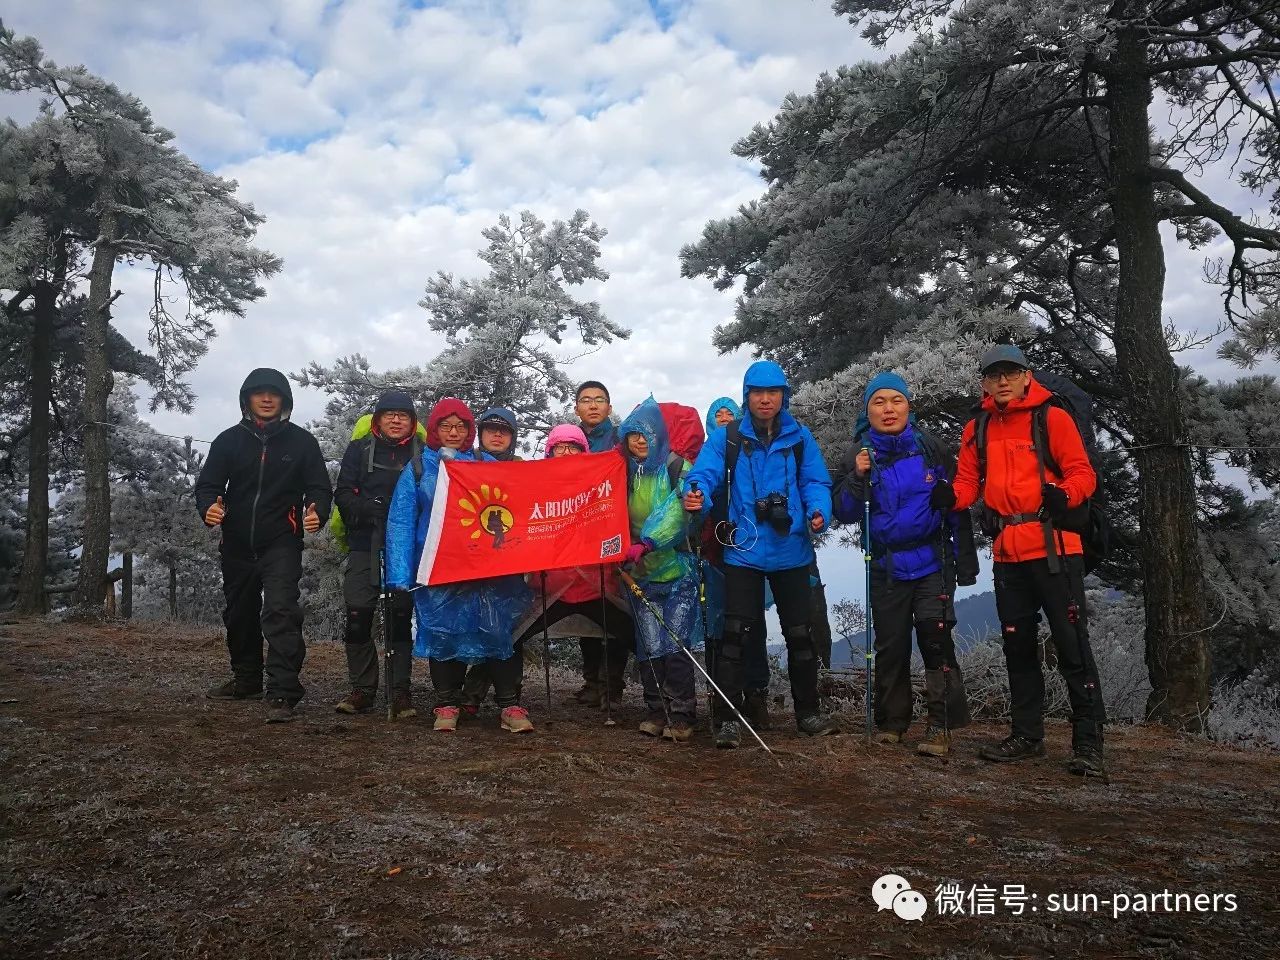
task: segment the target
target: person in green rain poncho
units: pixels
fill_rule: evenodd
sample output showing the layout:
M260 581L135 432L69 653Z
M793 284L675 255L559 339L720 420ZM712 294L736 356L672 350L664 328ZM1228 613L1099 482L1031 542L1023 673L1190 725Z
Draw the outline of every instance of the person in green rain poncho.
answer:
M634 595L629 595L635 624L636 652L648 715L639 728L643 734L684 742L692 737L696 716L695 667L690 657L680 650L680 642L692 651L700 648L704 641L698 606L696 569L689 542L689 520L679 497L681 481L691 464L671 452L666 428L658 405L652 396L635 408L619 427L628 476L628 503L632 544L624 562L650 604L660 613L662 623L649 607Z

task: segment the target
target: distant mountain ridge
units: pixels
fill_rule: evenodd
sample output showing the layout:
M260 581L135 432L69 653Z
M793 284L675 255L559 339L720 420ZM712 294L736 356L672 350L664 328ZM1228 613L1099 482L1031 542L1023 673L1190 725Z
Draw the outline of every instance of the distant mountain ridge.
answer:
M977 642L989 636L998 635L999 619L996 609L995 596L993 590L959 599L956 605L957 624L954 634L957 650L961 652L967 651ZM837 668L853 666L855 657L850 650L850 642L858 663L862 662L864 637L861 632L848 638L849 643L839 639L833 640L832 655L832 666Z

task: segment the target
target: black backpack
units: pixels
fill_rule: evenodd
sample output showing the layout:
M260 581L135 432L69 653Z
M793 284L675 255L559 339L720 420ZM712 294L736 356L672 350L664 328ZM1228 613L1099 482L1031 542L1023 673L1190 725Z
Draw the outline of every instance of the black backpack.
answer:
M1102 497L1100 453L1093 421L1093 401L1090 395L1069 379L1050 372L1036 372L1035 380L1051 392L1051 398L1032 412L1032 444L1036 455L1042 488L1046 484L1048 470L1061 477L1061 468L1053 457L1048 440L1048 410L1056 406L1071 415L1084 446L1090 463L1099 479L1094 495L1070 510L1056 528L1078 534L1082 541L1086 574L1098 567L1110 552L1112 528ZM980 408L975 416L974 442L978 459L979 489L984 489L987 471L987 432L991 414ZM1058 569L1058 551L1052 523L1042 516L1039 521L1045 532L1047 553L1051 572ZM994 538L1004 526L1004 520L985 505L980 514L980 520L984 533Z

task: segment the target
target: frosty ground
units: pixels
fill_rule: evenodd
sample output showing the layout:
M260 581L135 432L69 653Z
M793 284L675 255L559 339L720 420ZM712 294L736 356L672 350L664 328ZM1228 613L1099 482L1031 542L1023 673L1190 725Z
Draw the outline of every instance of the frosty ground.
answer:
M310 694L293 725L265 727L260 703L208 703L201 693L225 668L218 635L155 624L87 628L34 621L0 627L0 955L90 957L612 957L1257 957L1272 955L1280 918L1280 755L1222 747L1148 728L1110 730L1112 783L1083 783L1062 771L1068 731L1051 726L1049 760L1013 767L991 767L974 758L975 743L1000 731L991 726L964 731L949 764L917 757L908 748L867 746L860 734L804 742L789 727L768 734L780 763L755 750L716 753L703 733L689 746L656 743L633 732L642 715L634 686L617 727L605 729L597 712L564 705L569 689L562 685L549 723L538 677L525 685L539 731L522 738L500 732L493 708L452 736L431 733L427 720L391 726L378 716L340 717L330 707L344 689L341 646L313 644L304 674ZM969 887L1021 884L1043 904L1050 894L1235 893L1240 909L1212 914L1014 913L997 900L994 916L938 916L933 891L947 879ZM874 908L871 883L888 871L900 874L930 898L929 912L915 924ZM425 717L429 704L423 675L416 698Z

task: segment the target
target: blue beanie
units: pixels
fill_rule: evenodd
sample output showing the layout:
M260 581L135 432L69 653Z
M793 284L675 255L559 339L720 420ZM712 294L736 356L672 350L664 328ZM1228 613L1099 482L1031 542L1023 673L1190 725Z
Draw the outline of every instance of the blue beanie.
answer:
M865 411L872 397L878 390L891 389L900 392L909 402L912 398L911 390L905 380L895 372L887 371L878 374L869 381L864 393L863 411Z

